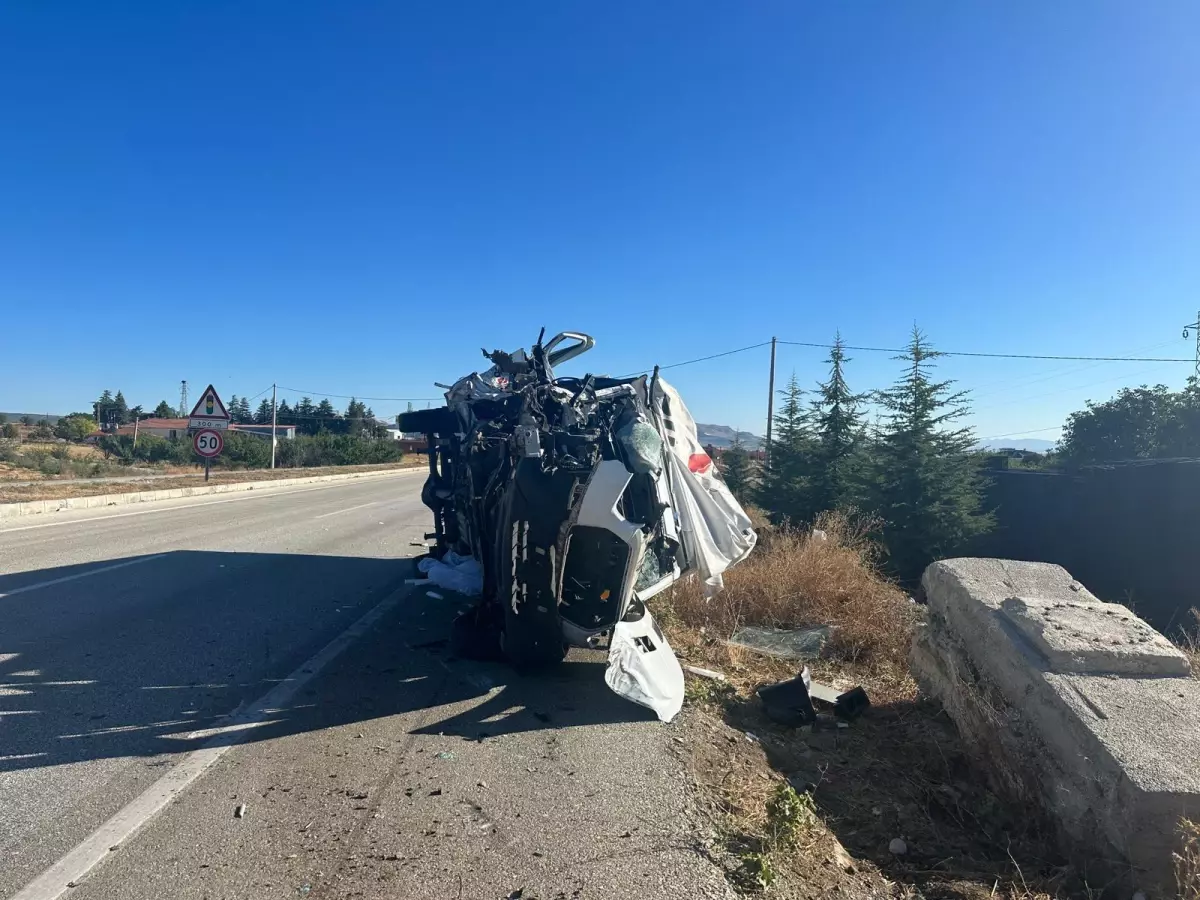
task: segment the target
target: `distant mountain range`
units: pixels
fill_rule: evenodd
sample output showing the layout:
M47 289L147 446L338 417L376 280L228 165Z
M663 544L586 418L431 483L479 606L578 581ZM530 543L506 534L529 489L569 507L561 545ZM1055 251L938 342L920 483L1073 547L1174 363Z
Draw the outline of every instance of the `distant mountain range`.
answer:
M711 445L717 448L726 448L732 444L735 434L740 435L742 442L747 449L760 449L764 442L763 438L748 432L738 432L730 426L714 424L698 424L697 428L701 445ZM1011 440L991 441L979 445L985 450L1013 449L1044 453L1051 451L1058 442L1044 439L1015 439Z
M981 444L983 448L990 450L1013 449L1042 453L1048 452L1054 448L1058 442L1041 439L1019 439L1007 441L992 441Z
M735 436L739 436L746 449L751 450L759 449L763 443L763 439L749 432L740 432L729 426L697 423L700 443L705 446L710 445L717 448L725 448L731 445Z

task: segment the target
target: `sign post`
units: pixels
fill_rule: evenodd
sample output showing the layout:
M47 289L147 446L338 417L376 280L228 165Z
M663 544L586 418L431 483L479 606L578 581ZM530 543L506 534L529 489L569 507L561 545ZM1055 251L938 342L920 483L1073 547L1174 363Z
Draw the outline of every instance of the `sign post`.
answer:
M193 434L193 445L195 450L205 461L205 481L209 481L211 460L223 450L223 440L221 432L227 430L230 422L230 415L211 383L201 394L189 417L188 428Z
M209 480L210 467L212 458L220 454L223 448L223 439L220 432L209 429L204 429L196 432L193 438L193 446L196 451L205 461L205 482Z

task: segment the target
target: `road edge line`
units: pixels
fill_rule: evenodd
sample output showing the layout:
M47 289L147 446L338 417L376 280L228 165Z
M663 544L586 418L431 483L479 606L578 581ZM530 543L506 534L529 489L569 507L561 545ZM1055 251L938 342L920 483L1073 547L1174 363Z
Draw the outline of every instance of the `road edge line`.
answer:
M209 769L229 750L241 743L276 710L284 706L309 682L411 592L410 587L401 585L250 706L230 717L224 728L229 729L187 755L169 771L123 807L74 848L16 893L10 900L55 900L75 886L110 854L112 848L128 840Z

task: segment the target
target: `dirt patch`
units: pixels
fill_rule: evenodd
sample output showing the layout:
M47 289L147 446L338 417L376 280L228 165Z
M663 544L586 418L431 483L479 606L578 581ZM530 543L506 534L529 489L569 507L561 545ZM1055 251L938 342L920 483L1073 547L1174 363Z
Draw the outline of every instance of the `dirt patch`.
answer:
M6 485L0 481L0 503L58 499L200 486L204 484L201 473L171 477L152 477L130 481L115 482L91 481L84 479L60 480L48 480L32 485ZM230 472L213 472L209 484L269 481L325 475L364 473L380 471L409 469L426 466L424 459L395 464L309 468L293 468L269 470L253 469Z
M724 839L731 882L745 892L763 888L754 875L769 867L770 894L783 897L1020 898L1088 896L1057 854L1048 830L1028 812L1006 806L993 794L968 758L955 728L938 706L921 698L907 668L907 647L921 610L877 572L874 549L861 529L833 516L820 522L824 537L765 529L755 555L726 574L726 593L706 604L694 586L684 586L654 604L682 661L725 673L726 683L688 675L688 700L682 728L692 771ZM843 689L862 684L873 704L863 716L841 728L831 721L806 729L783 727L767 717L755 693L756 687L793 677L802 666L724 643L741 624L765 624L783 628L833 623L835 630L820 659L808 661L814 678ZM814 813L802 840L780 846L771 809L788 785Z

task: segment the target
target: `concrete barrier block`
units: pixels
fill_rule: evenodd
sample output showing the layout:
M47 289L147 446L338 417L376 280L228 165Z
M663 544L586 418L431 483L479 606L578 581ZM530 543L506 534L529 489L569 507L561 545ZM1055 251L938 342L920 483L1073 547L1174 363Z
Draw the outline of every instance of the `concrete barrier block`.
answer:
M1057 830L1064 851L1092 878L1114 879L1131 890L1173 891L1172 851L1178 846L1180 817L1200 819L1200 681L1191 677L1187 657L1125 606L1101 602L1063 568L1049 564L993 559L952 559L932 564L922 577L930 615L913 642L912 669L923 689L941 702L995 788L1014 802L1040 811Z

